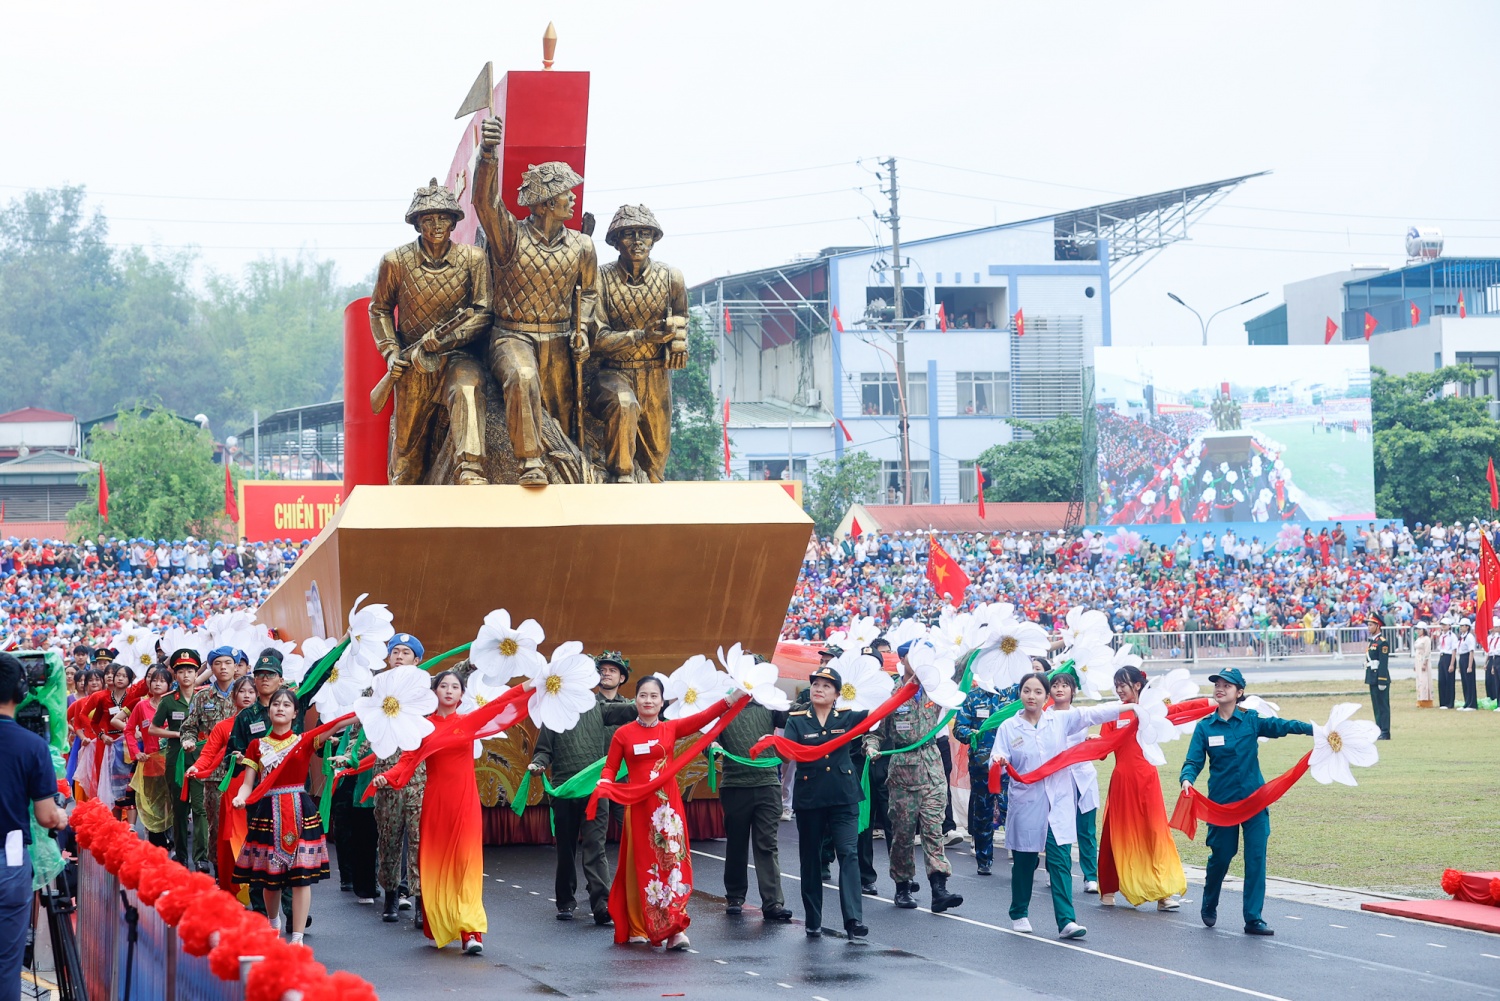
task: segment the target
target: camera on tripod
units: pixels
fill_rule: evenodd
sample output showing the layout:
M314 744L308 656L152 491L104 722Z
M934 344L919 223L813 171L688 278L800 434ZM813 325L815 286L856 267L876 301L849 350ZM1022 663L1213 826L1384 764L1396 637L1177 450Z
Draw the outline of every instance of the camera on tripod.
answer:
M21 663L29 690L33 693L41 693L51 679L54 668L49 662L46 653L39 651L19 652L14 654ZM50 741L50 715L46 706L39 698L31 698L18 707L15 717L17 723L41 737L45 741Z

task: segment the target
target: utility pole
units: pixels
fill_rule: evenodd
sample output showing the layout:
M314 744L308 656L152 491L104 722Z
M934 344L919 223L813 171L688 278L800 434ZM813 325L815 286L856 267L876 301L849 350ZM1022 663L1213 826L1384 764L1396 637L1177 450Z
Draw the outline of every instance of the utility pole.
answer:
M884 192L890 197L890 213L884 220L891 226L892 240L892 262L896 351L896 377L900 409L899 426L903 479L903 504L910 505L912 501L909 418L906 404L907 394L907 379L905 357L905 326L903 284L903 265L901 254L898 203L897 161L893 156L882 162L890 174L890 187Z

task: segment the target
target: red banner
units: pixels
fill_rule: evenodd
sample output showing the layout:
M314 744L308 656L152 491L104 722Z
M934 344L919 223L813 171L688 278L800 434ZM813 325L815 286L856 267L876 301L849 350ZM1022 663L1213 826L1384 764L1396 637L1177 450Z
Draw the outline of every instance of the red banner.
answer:
M297 542L314 538L329 522L342 502L344 489L341 481L242 481L239 485L240 534L251 542L286 539Z

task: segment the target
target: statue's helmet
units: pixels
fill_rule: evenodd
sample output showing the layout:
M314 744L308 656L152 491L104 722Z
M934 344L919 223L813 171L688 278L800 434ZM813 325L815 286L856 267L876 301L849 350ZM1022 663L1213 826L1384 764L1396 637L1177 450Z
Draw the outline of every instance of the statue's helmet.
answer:
M563 161L550 161L537 165L529 165L528 170L523 173L518 195L518 205L529 207L543 203L562 194L583 183L584 179Z
M626 204L619 207L608 227L605 239L610 246L618 248L618 234L622 231L630 229L647 228L653 231L655 241L660 241L664 234L658 221L650 209L645 204L631 205Z
M405 217L406 223L414 225L421 214L439 212L451 215L455 221L463 219L465 214L452 192L445 186L439 184L436 178L432 178L429 185L417 189Z

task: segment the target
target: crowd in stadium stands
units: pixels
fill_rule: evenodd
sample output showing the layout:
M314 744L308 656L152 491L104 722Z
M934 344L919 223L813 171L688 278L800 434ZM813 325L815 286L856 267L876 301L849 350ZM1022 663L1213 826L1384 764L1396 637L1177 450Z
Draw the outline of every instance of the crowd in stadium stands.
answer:
M1048 626L1074 605L1101 609L1120 632L1361 626L1376 612L1392 627L1474 614L1480 538L1500 544L1500 522L1404 527L1393 522L1319 531L1288 526L1276 537L1241 539L1232 532L1191 534L1186 526L1174 544L1154 545L1130 533L1060 532L940 535L939 543L960 563L971 580L964 604L993 601L1012 602L1022 614ZM809 546L782 637L817 642L855 616L870 615L881 625L906 616L934 620L944 605L924 575L929 540L926 534L866 535L857 540L814 539Z
M228 544L187 538L183 540L109 539L101 536L95 541L77 543L40 539L0 539L0 650L13 647L70 649L77 645L100 646L117 631L120 620L129 619L161 631L172 626L195 627L214 612L256 608L309 544L305 541L277 540L273 542Z

